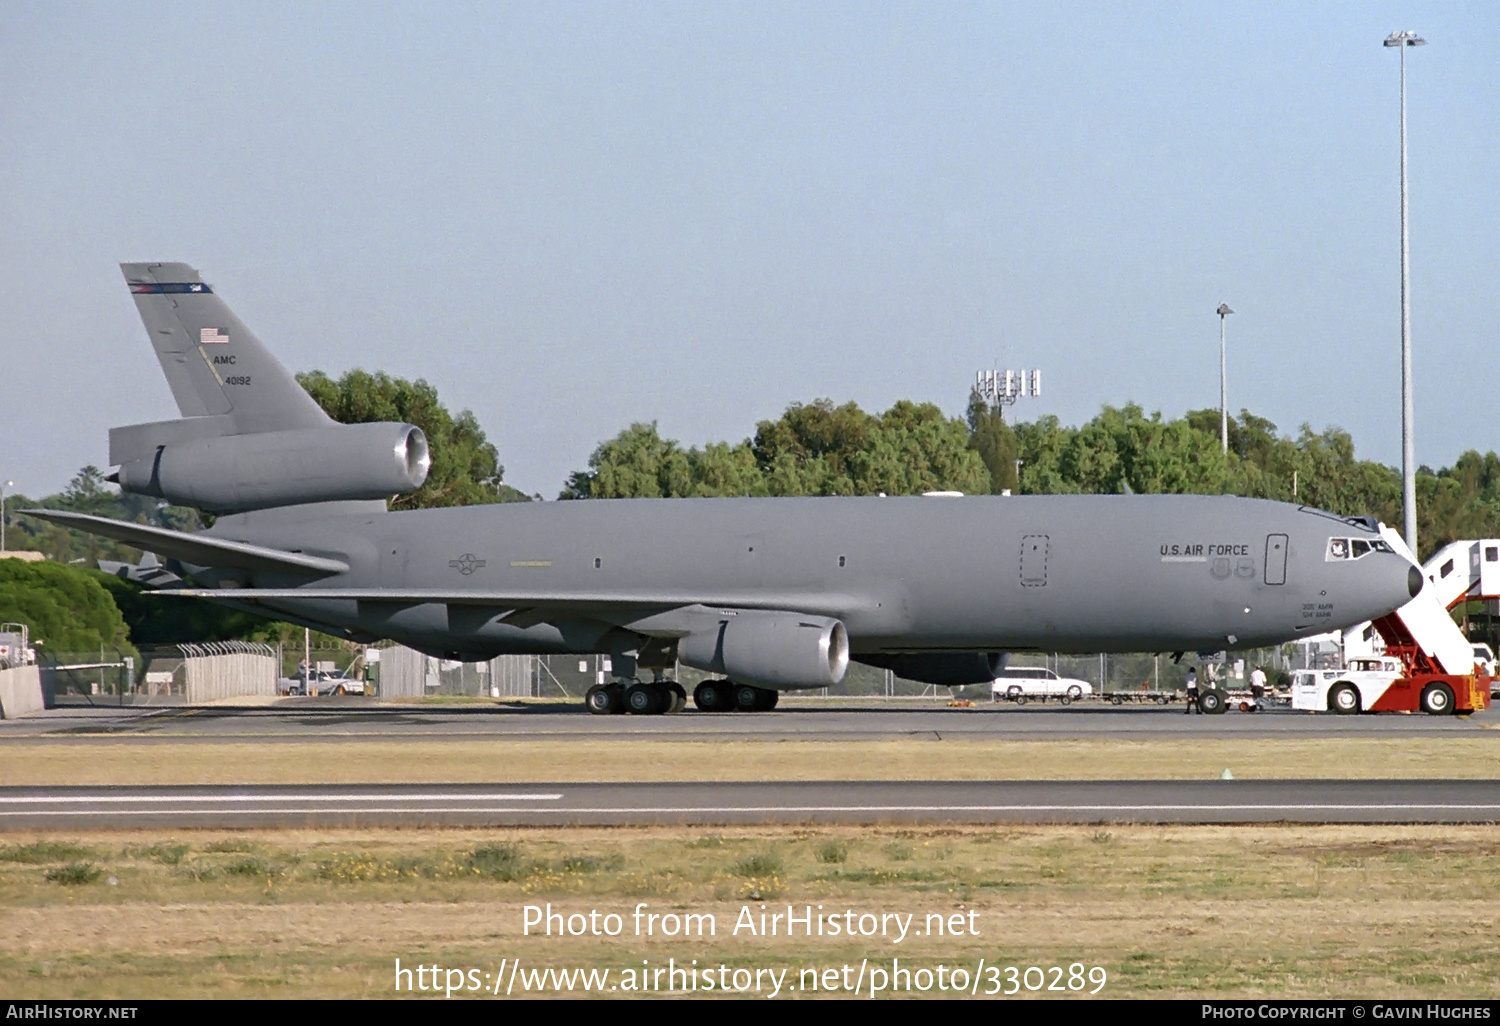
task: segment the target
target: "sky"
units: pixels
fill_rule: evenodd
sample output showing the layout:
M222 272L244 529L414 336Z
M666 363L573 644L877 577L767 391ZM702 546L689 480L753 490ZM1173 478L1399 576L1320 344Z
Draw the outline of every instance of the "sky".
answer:
M552 498L601 441L639 420L689 444L745 438L792 402L827 397L878 411L905 397L960 415L978 369L1041 368L1044 394L1021 401L1013 416L1082 423L1104 406L1135 402L1169 416L1218 404L1218 304L1229 303L1229 399L1294 434L1302 423L1350 430L1362 457L1400 463L1399 57L1380 43L1391 30L1416 29L1431 45L1407 51L1413 338L1417 461L1442 467L1467 449L1500 449L1492 297L1500 266L1500 5L1472 3L363 3L9 3L0 6L0 473L32 497L61 489L82 464L106 465L108 428L178 415L117 268L122 260L191 262L291 370L360 368L430 381L451 409L471 408L499 450L508 484Z

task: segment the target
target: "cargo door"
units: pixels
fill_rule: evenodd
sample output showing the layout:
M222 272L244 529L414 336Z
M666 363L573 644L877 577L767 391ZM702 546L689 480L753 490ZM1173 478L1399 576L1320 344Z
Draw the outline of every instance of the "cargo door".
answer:
M1265 555L1265 584L1270 585L1284 585L1286 577L1286 566L1288 542L1288 536L1284 534L1272 534L1267 536Z

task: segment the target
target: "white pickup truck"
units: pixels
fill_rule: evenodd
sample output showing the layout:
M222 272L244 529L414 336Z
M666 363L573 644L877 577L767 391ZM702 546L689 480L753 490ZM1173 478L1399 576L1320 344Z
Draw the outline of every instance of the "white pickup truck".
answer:
M1351 658L1344 669L1298 670L1293 672L1292 709L1307 711L1331 711L1343 714L1352 714L1371 709L1394 681L1405 676L1405 670L1400 660L1385 656Z

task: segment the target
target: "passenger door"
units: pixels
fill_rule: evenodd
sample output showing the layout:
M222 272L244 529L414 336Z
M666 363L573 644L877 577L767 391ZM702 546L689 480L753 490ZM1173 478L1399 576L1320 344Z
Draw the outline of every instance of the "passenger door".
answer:
M1284 534L1269 534L1266 541L1265 560L1265 584L1270 585L1285 585L1288 536Z

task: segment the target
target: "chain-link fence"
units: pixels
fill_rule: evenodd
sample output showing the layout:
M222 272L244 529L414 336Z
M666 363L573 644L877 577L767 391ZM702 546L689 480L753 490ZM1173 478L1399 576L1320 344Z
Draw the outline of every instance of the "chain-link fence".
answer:
M182 672L185 698L189 704L201 704L228 698L260 696L275 696L277 692L277 650L268 645L257 643L230 641L179 645L183 658Z
M277 650L273 647L256 643L231 641L142 648L137 654L115 651L38 653L43 692L49 705L196 704L225 698L276 695Z
M378 648L369 664L372 687L382 699L403 699L442 696L459 696L505 698L533 697L543 689L538 675L544 676L538 657L527 655L507 655L481 662L462 662L431 657L404 646Z
M60 651L37 648L37 663L44 697L49 708L59 704L121 704L133 693L138 662L135 653L105 648L87 651Z
M318 670L332 670L367 679L370 695L383 699L459 696L482 698L580 698L596 681L613 679L608 655L510 655L479 663L437 659L398 645L375 648L270 646L237 641L141 649L138 654L109 650L79 653L48 653L40 659L43 687L51 705L60 698L64 704L191 703L226 697L277 694L295 676L304 657ZM1231 683L1244 680L1257 664L1271 676L1338 657L1336 641L1332 647L1308 644L1180 658L1148 653L1076 655L1016 652L1008 658L1011 666L1045 666L1059 675L1087 681L1098 691L1178 691L1190 667ZM834 687L797 692L800 696L922 698L944 701L956 695L974 697L989 694L988 683L955 690L905 679L889 671L852 662L843 681ZM710 674L679 664L666 670L690 692Z

